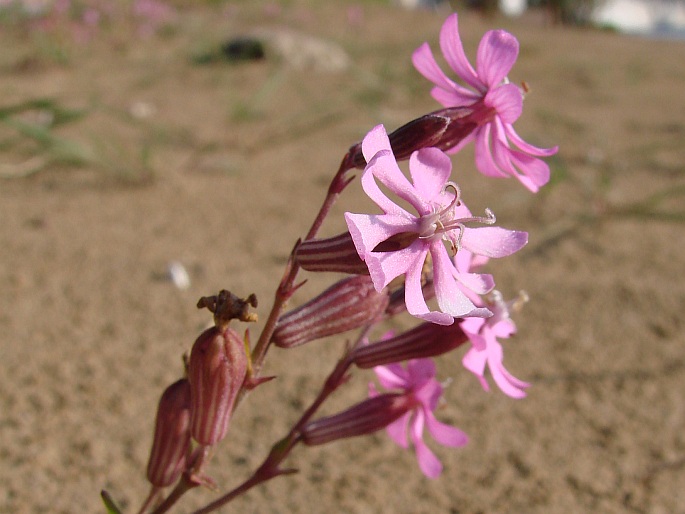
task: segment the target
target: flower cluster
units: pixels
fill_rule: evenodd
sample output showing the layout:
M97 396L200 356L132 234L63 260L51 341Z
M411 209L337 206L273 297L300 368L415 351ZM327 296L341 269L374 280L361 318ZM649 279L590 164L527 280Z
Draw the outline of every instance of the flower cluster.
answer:
M524 301L524 297L505 303L492 275L478 272L489 259L510 256L528 243L528 233L497 227L494 213L489 208L481 215L474 215L465 204L461 188L451 179L452 165L449 156L475 141L476 168L488 177L513 176L534 193L549 180L549 166L539 158L555 154L557 147L545 149L525 143L512 126L522 113L523 91L506 78L519 54L517 38L502 30L488 31L479 45L475 70L466 58L459 35L457 14L448 17L439 36L444 59L465 85L458 84L441 71L427 43L419 47L412 56L416 69L436 85L431 93L446 109L421 117L388 134L382 124L375 127L347 155L352 166L365 168L360 179L363 190L382 212L378 214L345 213L348 232L326 240L308 240L301 244L297 254L305 270L368 273L376 292L391 291L387 316L398 313L396 297L401 296L408 313L428 323L406 333L357 348L351 355L358 367L373 368L384 387L398 392L381 395L372 387L371 399L335 416L323 419L309 426L305 438L308 442L334 439L367 433L370 427L386 426L391 439L406 448L408 426L420 467L426 476L436 478L442 466L422 440L424 423L437 441L450 447L466 444L466 436L455 428L440 424L432 415L443 389L435 379L435 365L428 357L446 353L467 341L471 343L462 360L464 367L476 375L486 392L490 388L484 374L487 367L501 391L512 398L523 398L529 384L513 376L504 366L501 339L509 338L517 330L509 314ZM399 394L383 401L393 408L371 410L372 401ZM458 325L449 333L426 327ZM408 178L397 161L408 159ZM434 297L436 306L430 309L428 302ZM408 360L406 369L398 364Z
M477 168L488 177L514 176L531 191L536 191L549 180L550 167L539 158L554 154L557 148L543 149L524 142L512 126L522 113L523 91L506 79L518 55L518 41L502 29L488 32L479 45L475 70L466 59L455 14L446 19L439 38L445 60L465 85L460 85L442 73L427 43L416 49L412 58L418 71L435 84L433 95L445 109L424 115L389 133L382 124L371 129L360 143L351 146L330 185L327 197L306 238L296 243L276 293L274 303L255 348L228 325L231 320L256 321L248 306L258 307L254 294L243 300L226 291L200 300L197 307L207 307L214 315L214 325L198 337L187 360L187 376L170 387L161 398L147 476L154 488L141 513L160 499L164 486L178 485L151 513L163 513L188 489L213 482L202 473L213 448L226 437L232 416L247 391L273 378L260 376L268 348L288 349L360 330L356 342L350 342L314 400L286 436L276 443L262 464L248 480L201 510L209 513L257 484L294 471L280 466L296 445L320 445L385 429L392 440L405 449L412 444L422 473L431 479L439 477L443 464L424 441L424 428L441 446L463 447L469 439L460 429L440 422L434 414L443 402L444 387L437 379L434 357L450 355L466 345L461 364L489 391L486 368L501 391L511 398L524 398L529 384L513 376L504 366L502 341L517 332L510 315L528 298L524 294L510 302L496 289L494 276L480 270L490 259L507 257L521 250L529 240L526 232L498 227L493 210L473 214L464 201L470 195L453 180L450 155L474 140ZM348 231L326 239L315 236L332 204L353 178L347 172L362 167L361 188L381 213L344 213ZM317 411L327 398L352 377L351 369L373 370L384 392L370 384L368 397L333 415L315 418ZM294 285L299 271L343 273L347 275L299 306L286 311L285 304L304 283ZM421 321L407 331L370 341L369 334L387 320L405 312ZM406 173L399 165L402 160L409 160Z

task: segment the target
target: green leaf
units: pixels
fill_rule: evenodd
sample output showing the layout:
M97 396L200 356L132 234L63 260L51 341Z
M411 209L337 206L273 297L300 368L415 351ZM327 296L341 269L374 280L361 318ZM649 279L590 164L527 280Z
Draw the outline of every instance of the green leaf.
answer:
M106 490L101 490L101 496L107 510L107 514L122 514L122 512L116 504L110 495Z

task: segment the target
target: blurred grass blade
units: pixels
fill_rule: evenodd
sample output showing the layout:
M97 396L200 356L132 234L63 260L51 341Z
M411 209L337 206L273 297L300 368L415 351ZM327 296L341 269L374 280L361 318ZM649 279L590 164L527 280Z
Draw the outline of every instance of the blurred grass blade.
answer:
M28 111L46 111L50 113L52 118L51 123L54 126L71 122L82 118L88 112L84 109L69 109L61 107L53 100L48 98L33 99L13 105L4 107L0 107L0 121L13 116Z
M107 510L107 514L122 514L122 512L119 508L115 503L111 496L106 490L101 490L101 496Z
M21 134L35 141L52 154L51 157L56 160L73 164L80 165L94 161L94 157L91 150L77 142L54 135L48 128L42 126L24 122L11 118L0 118L0 122L16 130Z

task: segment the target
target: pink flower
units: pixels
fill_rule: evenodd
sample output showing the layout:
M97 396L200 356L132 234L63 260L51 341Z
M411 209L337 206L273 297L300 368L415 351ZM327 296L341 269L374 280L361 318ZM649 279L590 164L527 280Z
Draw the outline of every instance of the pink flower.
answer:
M411 399L414 406L398 419L387 426L386 430L391 439L404 448L408 447L408 432L415 450L420 469L428 478L437 478L442 470L442 465L423 440L424 424L435 440L442 445L450 447L460 447L466 445L468 441L467 435L459 429L439 422L433 414L442 395L443 388L435 378L436 370L432 359L415 359L407 362L406 369L397 363L375 367L374 370L382 386L387 389L400 389L406 397ZM379 395L370 383L370 397Z
M491 276L462 272L456 268L445 246L446 241L455 253L463 248L475 254L491 257L502 257L514 253L527 243L527 233L492 227L469 228L465 225L476 222L490 225L495 222L494 214L487 209L485 217L474 217L462 202L458 185L448 181L451 171L451 160L441 151L434 148L425 148L411 154L409 166L412 182L407 179L399 168L391 150L388 137L383 126L379 125L368 133L362 143L362 150L368 163L361 179L363 190L384 211L381 215L345 213L346 222L358 253L367 266L375 288L379 292L400 275L405 275L405 302L409 313L424 320L445 325L453 324L455 317L476 316L490 316L488 308L478 307L460 290L459 284L478 294L485 294L495 286ZM434 287L439 311L429 311L422 290L422 276L429 253L431 257ZM389 199L381 190L377 181L415 209L418 214L412 214Z
M522 398L526 396L525 389L531 385L516 378L507 371L503 364L503 349L497 338L508 338L516 332L516 326L510 318L510 311L528 299L524 294L512 302L504 302L500 291L493 291L492 300L488 306L493 312L493 316L487 319L469 318L460 322L460 327L472 343L472 347L465 355L462 362L465 367L477 376L485 390L489 391L489 386L484 376L486 364L488 366L495 382L503 393L513 398Z
M413 53L412 60L417 70L435 85L431 95L445 107L481 106L482 113L479 125L472 133L451 149L450 154L455 152L474 139L476 146L476 164L481 173L495 177L515 176L525 187L534 192L549 181L550 167L538 157L549 156L557 152L558 147L546 149L527 144L516 132L512 124L521 116L524 95L517 86L508 82L507 76L517 58L519 47L517 39L505 30L495 30L487 32L481 41L478 49L475 71L467 59L460 39L457 14L453 14L444 23L440 33L440 47L447 63L467 87L458 84L446 76L437 63L428 44L424 43Z

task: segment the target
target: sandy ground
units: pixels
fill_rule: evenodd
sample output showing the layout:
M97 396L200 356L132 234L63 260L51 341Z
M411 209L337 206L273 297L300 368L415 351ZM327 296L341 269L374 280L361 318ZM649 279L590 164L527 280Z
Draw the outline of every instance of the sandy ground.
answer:
M412 13L376 4L311 6L292 1L278 12L266 13L261 3L187 10L173 31L141 40L126 27L107 29L86 46L0 28L0 109L43 97L82 116L70 121L57 112L41 144L20 135L17 126L45 126L45 107L5 117L0 129L0 358L0 513L103 512L98 491L106 487L128 512L134 512L148 491L144 476L157 399L163 387L181 375L181 356L210 319L193 305L199 297L227 288L240 295L257 294L264 317L291 245L304 233L346 148L379 121L392 128L435 108L427 82L410 66L410 52L424 40L434 45L445 14ZM446 467L440 480L428 481L419 472L412 452L399 449L383 434L295 451L288 463L301 472L255 489L221 512L462 513L685 513L685 425L683 203L685 148L685 44L549 26L536 15L514 21L462 13L463 38L470 56L488 28L505 27L521 40L521 56L510 78L532 87L517 129L529 141L544 146L559 144L551 185L534 197L513 181L489 181L476 172L469 152L455 158L456 176L474 211L491 206L502 226L530 231L531 244L518 255L494 264L499 288L510 296L524 288L532 299L517 319L520 334L505 346L508 369L534 384L527 399L514 401L495 391L486 394L454 355L440 361L440 378L452 378L439 418L469 432L471 443L459 451L433 446ZM245 479L313 397L340 350L340 342L333 341L270 353L266 371L279 379L253 393L242 406L208 470L225 491ZM194 60L227 38L264 28L322 38L346 51L351 63L345 70L299 68L272 53L262 63L197 65ZM356 182L335 208L322 233L330 236L343 228L343 211L370 208ZM362 398L370 376L359 372L351 384L337 394L327 413ZM180 292L165 276L170 261L179 261L189 270L192 287ZM187 512L215 498L217 493L198 489L182 500L176 512ZM314 276L294 303L332 282L332 277ZM395 326L411 326L404 317Z

